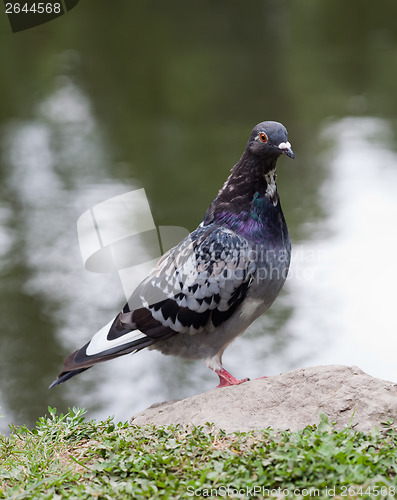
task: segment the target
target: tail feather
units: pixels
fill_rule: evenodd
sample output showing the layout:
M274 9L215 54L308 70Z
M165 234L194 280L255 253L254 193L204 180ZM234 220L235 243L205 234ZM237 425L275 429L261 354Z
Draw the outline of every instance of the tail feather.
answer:
M154 319L150 311L144 307L131 312L127 304L121 313L113 320L96 333L92 339L84 346L67 357L63 364L63 371L58 377L50 386L50 388L61 383L86 370L96 364L124 355L137 352L158 342L169 338L177 334L178 332Z
M85 368L83 368L75 370L67 371L60 373L57 378L50 384L49 389L50 389L68 380L74 376L88 369L89 367Z
M64 382L84 371L99 363L132 353L135 353L155 343L153 339L146 337L146 339L140 339L121 346L115 347L96 355L90 356L85 353L90 343L88 343L83 347L70 355L66 358L63 364L64 371L58 375L57 379L52 382L49 388L51 388Z
M64 382L84 371L96 364L128 354L137 352L153 344L156 340L150 338L138 330L132 331L122 326L120 320L120 314L114 320L104 327L94 336L92 340L68 356L63 363L63 370L48 388L51 388ZM113 335L116 330L117 335Z

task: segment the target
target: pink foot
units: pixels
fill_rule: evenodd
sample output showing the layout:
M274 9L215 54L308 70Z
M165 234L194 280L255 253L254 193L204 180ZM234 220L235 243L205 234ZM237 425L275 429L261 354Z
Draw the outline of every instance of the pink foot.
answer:
M218 375L220 380L220 384L216 387L218 388L225 387L233 385L238 385L250 380L251 379L247 378L239 380L235 378L228 372L223 368L219 369L221 370L215 370Z
M256 380L263 379L269 378L267 377L269 376L264 376L262 377L256 378Z

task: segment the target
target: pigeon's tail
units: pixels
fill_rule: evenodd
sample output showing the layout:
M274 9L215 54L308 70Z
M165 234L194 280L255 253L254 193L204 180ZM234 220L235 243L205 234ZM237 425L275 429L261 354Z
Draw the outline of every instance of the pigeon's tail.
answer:
M115 319L105 326L84 346L70 355L64 360L63 367L64 369L52 383L49 387L49 389L66 381L96 364L124 355L137 352L157 342L138 330L132 330L125 327L121 320L122 312Z
M83 368L69 371L65 371L58 375L58 377L53 381L49 387L49 389L50 389L68 380L78 374L88 369L89 367L85 368Z

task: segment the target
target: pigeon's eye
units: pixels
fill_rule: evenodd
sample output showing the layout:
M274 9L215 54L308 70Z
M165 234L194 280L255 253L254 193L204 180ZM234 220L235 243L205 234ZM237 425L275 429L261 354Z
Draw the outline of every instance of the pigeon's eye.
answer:
M267 134L263 132L259 134L259 137L260 141L264 143L268 142L268 136L266 135Z

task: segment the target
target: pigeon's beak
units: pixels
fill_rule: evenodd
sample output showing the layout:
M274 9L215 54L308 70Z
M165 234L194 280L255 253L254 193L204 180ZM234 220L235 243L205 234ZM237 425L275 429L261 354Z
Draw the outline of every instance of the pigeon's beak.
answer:
M279 148L282 152L284 154L293 159L295 158L295 156L291 148L291 144L287 141L288 142L283 142L279 144Z

